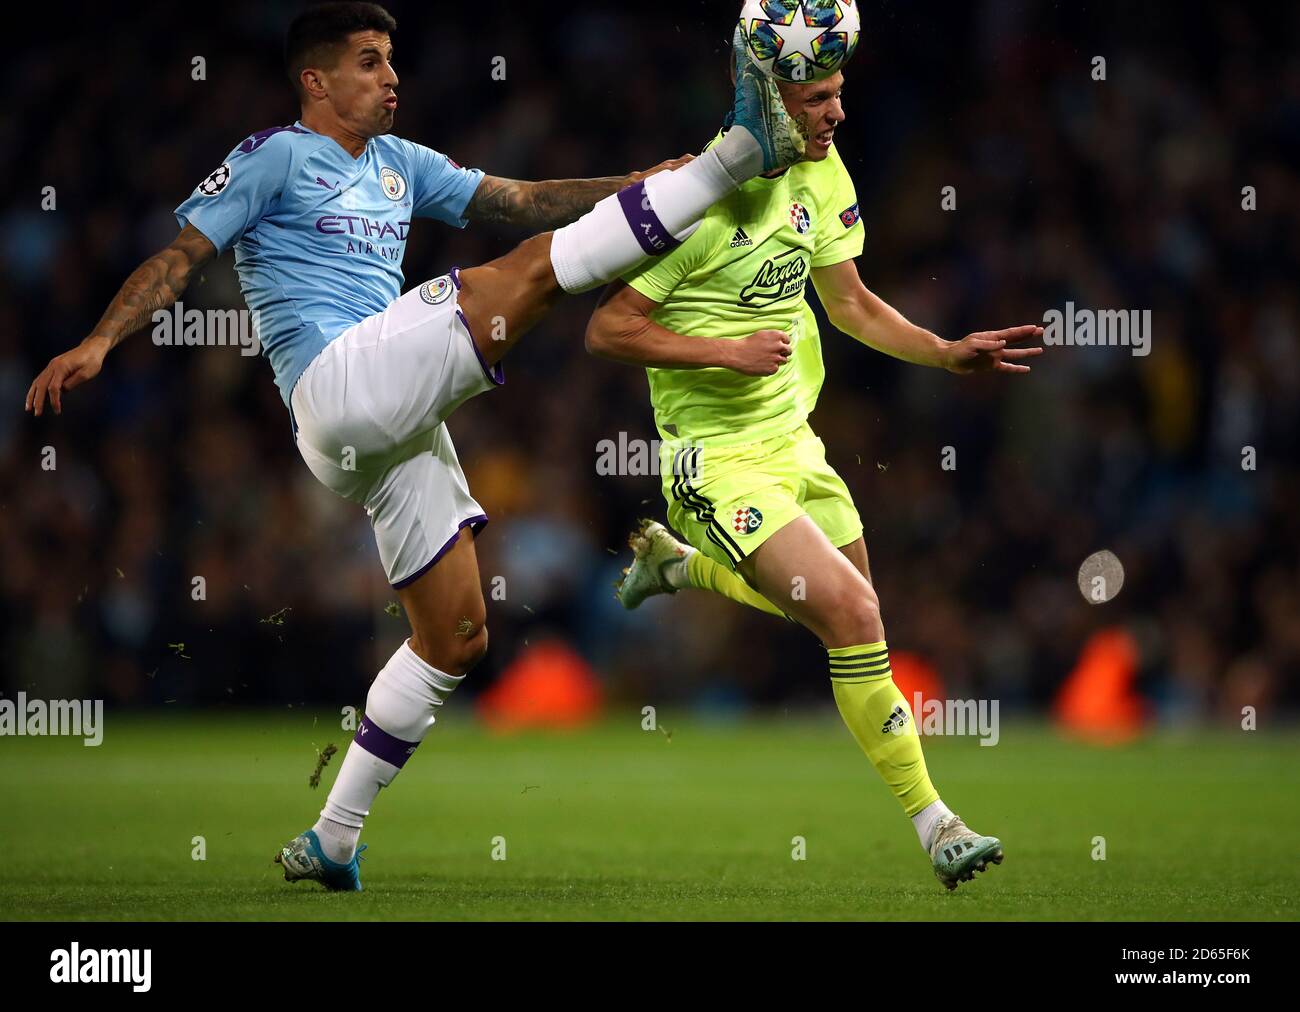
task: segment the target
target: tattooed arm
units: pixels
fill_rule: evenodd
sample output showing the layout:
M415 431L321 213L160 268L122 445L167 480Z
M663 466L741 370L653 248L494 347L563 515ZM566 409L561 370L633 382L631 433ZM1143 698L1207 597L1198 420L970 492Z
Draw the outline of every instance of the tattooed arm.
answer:
M187 225L170 245L141 264L127 279L90 335L75 348L52 359L33 382L27 392L25 408L40 417L47 392L55 413L61 413L61 393L85 382L99 373L106 354L126 337L147 324L156 311L173 305L197 270L216 254L212 243L195 227Z
M485 175L465 210L465 217L471 221L511 225L535 231L545 231L566 225L587 212L600 200L661 171L672 170L688 163L694 156L666 161L646 172L636 172L627 176L533 182L520 181Z

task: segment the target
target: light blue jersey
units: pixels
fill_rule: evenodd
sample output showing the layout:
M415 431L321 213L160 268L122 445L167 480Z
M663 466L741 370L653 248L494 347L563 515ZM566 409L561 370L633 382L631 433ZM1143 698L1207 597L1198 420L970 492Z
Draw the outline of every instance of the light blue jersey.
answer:
M258 313L259 337L287 406L296 379L327 344L360 320L386 309L400 294L404 278L401 267L412 218L431 217L464 228L464 212L484 173L463 168L436 151L388 134L370 139L360 157L355 159L332 139L297 124L263 130L245 139L175 212L179 225L193 224L221 253L234 244L236 269L248 308Z

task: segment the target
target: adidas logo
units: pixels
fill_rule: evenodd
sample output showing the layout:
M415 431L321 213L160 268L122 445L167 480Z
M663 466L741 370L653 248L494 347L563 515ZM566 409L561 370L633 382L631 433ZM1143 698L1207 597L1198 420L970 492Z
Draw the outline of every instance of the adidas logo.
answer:
M887 720L883 723L881 733L891 733L897 735L902 733L909 720L909 715L901 705L897 705Z
M738 228L731 240L730 244L730 248L752 247L754 244L742 228Z

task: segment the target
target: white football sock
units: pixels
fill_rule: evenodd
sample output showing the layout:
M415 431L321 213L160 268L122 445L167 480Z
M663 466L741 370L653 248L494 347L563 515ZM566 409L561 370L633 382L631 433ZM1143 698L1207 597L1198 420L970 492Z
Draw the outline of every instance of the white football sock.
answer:
M435 712L466 676L452 676L429 665L417 656L406 640L373 681L366 699L365 716L344 759L315 829L326 857L342 864L352 859L363 821L380 789L390 783L435 723Z
M680 238L681 232L698 222L712 205L734 191L739 185L728 171L715 147L705 152L683 167L667 172L658 173L644 180L645 194L655 215L665 228Z
M691 557L697 550L685 545L685 550L684 554L665 563L661 568L661 573L665 581L671 588L679 590L689 586L689 561Z
M922 846L928 854L931 843L933 839L935 827L941 818L953 814L941 800L937 800L911 817Z
M717 153L723 166L738 186L763 172L763 156L761 147L751 134L743 127L734 126L727 130L717 144L709 150Z
M682 168L657 174L604 199L577 221L556 231L552 236L551 259L557 281L564 290L572 294L588 291L616 278L647 258L673 250L695 230L708 208L739 186L720 154L717 145Z
M355 854L361 830L361 826L351 826L336 822L322 815L313 828L317 834L321 848L327 858L340 863L348 863Z

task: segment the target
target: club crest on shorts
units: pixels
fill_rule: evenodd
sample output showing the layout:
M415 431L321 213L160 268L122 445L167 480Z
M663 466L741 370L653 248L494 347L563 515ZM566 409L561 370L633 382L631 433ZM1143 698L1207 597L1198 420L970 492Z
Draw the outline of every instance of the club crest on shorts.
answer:
M811 228L811 221L809 213L803 205L797 202L793 202L790 211L790 223L800 235L807 234Z
M751 534L757 531L761 526L763 519L761 512L756 507L742 507L736 510L733 520L733 527L736 533L743 535Z
M449 276L444 276L429 281L420 286L419 291L421 297L427 304L436 306L446 302L454 291L454 286Z
M403 177L394 170L388 167L382 167L380 173L381 184L385 194L391 200L400 200L406 192L406 183Z
M223 163L220 167L212 172L199 183L197 189L200 194L208 197L215 196L224 190L228 184L231 177L231 168L229 163Z

